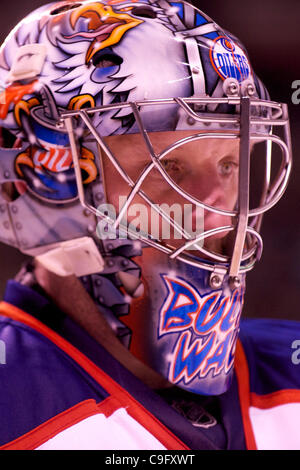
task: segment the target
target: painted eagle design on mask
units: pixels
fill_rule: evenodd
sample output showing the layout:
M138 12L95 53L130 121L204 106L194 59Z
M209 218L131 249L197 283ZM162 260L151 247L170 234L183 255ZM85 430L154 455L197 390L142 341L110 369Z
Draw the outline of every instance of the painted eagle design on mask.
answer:
M175 12L170 8L166 10L154 3L134 2L96 2L87 1L78 3L61 2L42 7L24 19L10 34L2 47L0 58L0 76L4 83L14 62L16 50L25 45L42 44L46 47L46 58L37 82L32 90L25 88L18 91L18 97L16 101L16 87L21 83L13 84L6 89L7 105L0 115L7 127L19 138L29 141L31 146L16 159L16 170L20 177L26 179L33 192L51 200L72 200L76 195L75 183L71 152L67 143L53 146L53 137L48 141L46 129L51 128L51 134L57 133L56 124L61 111L143 100L149 97L166 98L179 96L190 91L188 67L184 76L182 65L185 60L183 49L179 42L174 44L174 27L168 17ZM135 121L131 109L127 107L93 115L93 125L103 135L122 134L130 131ZM82 154L80 164L85 185L94 181L97 175L93 154L85 146L82 138ZM171 48L174 60L170 62L167 58ZM154 32L156 41L149 45L149 37L153 37ZM61 134L55 141L63 141ZM162 63L164 67L162 81Z

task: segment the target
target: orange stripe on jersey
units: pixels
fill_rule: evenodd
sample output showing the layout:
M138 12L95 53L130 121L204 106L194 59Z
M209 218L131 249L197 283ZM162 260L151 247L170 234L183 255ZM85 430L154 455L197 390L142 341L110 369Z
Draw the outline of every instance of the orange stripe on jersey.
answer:
M257 447L249 413L250 403L250 388L249 371L246 356L241 343L238 339L236 348L235 365L235 370L237 378L238 386L238 391L240 402L243 423L245 436L246 444L248 450L257 450Z
M29 326L36 331L50 340L50 341L67 354L110 394L115 398L121 407L124 407L129 415L146 429L165 447L169 450L188 450L189 448L148 410L123 388L101 369L70 343L35 318L16 307L3 301L0 304L0 315L3 315Z

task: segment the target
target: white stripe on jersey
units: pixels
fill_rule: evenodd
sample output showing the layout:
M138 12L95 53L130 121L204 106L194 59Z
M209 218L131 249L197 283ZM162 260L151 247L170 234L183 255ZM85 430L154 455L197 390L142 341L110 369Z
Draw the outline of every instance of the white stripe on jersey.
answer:
M64 430L37 448L36 450L133 450L167 450L153 435L129 415L124 408L120 408L107 418L104 414L98 414L88 417Z
M255 438L258 450L300 450L300 434L299 430L300 414L300 403L290 403L286 404L280 405L266 409L262 409L251 406L249 410L250 417Z

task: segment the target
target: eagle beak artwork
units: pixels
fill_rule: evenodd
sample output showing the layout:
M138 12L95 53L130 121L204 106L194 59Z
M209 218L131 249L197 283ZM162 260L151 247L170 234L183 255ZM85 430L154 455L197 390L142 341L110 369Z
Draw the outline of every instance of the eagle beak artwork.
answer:
M67 38L73 38L79 36L90 39L94 38L86 54L86 63L89 63L95 54L100 50L118 43L126 31L144 22L125 13L118 13L113 10L111 6L98 3L91 3L78 8L72 12L70 19L71 26L75 29L79 19L82 18L88 18L88 23L89 31L76 32Z

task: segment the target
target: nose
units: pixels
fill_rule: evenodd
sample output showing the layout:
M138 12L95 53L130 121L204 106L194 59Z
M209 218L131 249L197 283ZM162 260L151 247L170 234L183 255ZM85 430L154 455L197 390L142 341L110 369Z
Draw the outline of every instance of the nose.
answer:
M233 196L234 188L230 187L226 187L217 172L212 171L204 173L196 170L186 183L186 191L201 202L208 206L218 209L227 210L232 210L235 203L233 200ZM216 213L208 209L204 209L202 213L203 221L202 227L205 232L222 227L226 227L232 225L232 218L229 216ZM214 234L204 240L205 247L215 249L215 244L217 239L221 239L225 236L227 232L219 232L219 234ZM193 228L196 228L196 212L193 208Z
M225 202L225 190L224 186L218 177L216 173L212 171L204 173L200 171L195 171L187 180L185 183L185 191L197 199L201 202L207 205L218 208L224 208Z

